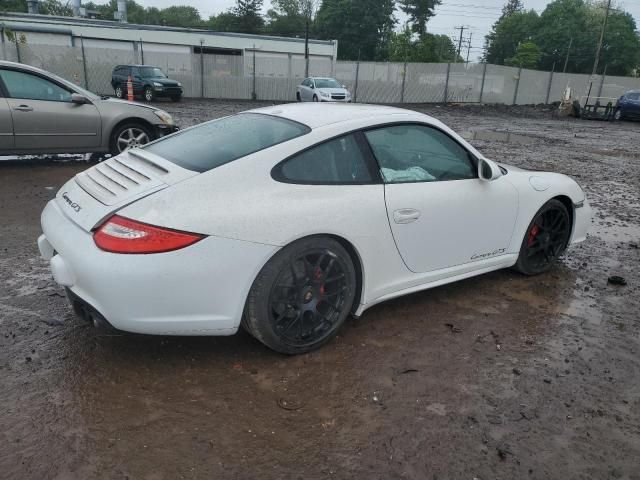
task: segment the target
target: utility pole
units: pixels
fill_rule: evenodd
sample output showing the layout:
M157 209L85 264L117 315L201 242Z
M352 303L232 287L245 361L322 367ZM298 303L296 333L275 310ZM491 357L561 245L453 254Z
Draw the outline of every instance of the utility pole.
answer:
M310 76L309 75L309 43L308 45L309 39L309 19L307 16L305 24L305 78Z
M573 39L571 36L570 41L567 50L563 69L563 73L567 72L566 71L569 58L570 49L572 44Z
M461 51L462 42L463 34L464 30L468 28L465 26L461 26L459 27L454 27L454 29L459 30L460 30L460 32L456 56L453 63L457 63L457 60L460 55Z
M468 38L467 52L466 59L466 63L469 63L469 57L471 45L472 33L471 31Z
M592 76L596 74L597 69L604 37L605 32L609 13L611 4L611 0L608 0L602 28L596 52L592 74Z

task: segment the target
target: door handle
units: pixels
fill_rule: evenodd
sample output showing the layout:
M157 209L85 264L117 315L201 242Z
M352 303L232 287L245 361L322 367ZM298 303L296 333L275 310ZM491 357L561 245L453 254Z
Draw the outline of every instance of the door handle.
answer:
M33 111L33 108L27 105L20 105L16 107L14 107L14 110L18 111L27 112Z
M407 224L415 221L419 218L421 214L418 210L410 208L405 208L403 209L395 210L393 214L394 222L398 224Z

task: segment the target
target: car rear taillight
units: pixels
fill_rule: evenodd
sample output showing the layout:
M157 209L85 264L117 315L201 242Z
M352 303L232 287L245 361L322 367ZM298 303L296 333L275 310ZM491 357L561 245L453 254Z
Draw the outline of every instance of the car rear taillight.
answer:
M135 254L145 254L167 252L183 248L193 244L204 238L206 236L146 224L123 217L114 215L97 228L94 234L94 241L99 248L112 253Z

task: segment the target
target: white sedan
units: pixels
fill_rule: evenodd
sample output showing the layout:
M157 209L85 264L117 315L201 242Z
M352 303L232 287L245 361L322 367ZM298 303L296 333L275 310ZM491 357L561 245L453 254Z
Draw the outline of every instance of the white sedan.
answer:
M349 314L357 316L381 301L498 269L513 267L528 276L546 271L568 246L584 240L592 213L584 193L575 181L561 174L527 171L490 161L440 121L419 113L391 107L327 104L320 106L292 104L253 110L198 125L93 166L67 182L42 213L43 234L38 240L40 251L50 262L55 281L66 288L77 312L125 331L174 335L233 335L240 325L272 349L288 354L307 352L332 339Z
M297 102L307 101L312 102L334 102L351 103L352 99L351 94L346 87L333 78L315 77L310 77L303 80L297 88L296 95Z

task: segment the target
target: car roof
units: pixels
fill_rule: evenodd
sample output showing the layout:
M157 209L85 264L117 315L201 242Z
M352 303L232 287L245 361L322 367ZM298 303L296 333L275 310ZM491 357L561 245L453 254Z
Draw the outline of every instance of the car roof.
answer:
M51 72L35 67L21 63L8 61L0 60L0 67L4 66L7 67L13 67L21 69L26 71L30 71L39 73L47 75L51 75Z
M394 115L419 115L427 120L432 118L412 111L395 107L377 105L332 103L291 103L250 110L247 112L274 115L304 124L313 129L327 125L356 120L389 118Z

